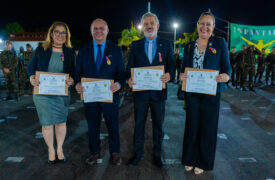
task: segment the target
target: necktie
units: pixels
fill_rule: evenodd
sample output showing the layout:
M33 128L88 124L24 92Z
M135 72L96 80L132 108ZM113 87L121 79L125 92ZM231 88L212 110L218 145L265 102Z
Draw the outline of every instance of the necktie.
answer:
M152 41L149 41L148 52L148 58L150 63L152 64Z
M98 49L96 59L96 68L97 74L99 74L101 62L102 57L101 46L103 45L99 44L97 45Z

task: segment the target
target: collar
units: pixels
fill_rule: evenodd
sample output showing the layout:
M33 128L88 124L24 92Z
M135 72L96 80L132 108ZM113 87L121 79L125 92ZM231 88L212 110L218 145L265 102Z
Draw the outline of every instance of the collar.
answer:
M149 41L153 41L151 42L155 43L157 39L157 35L156 37L150 40L149 38L145 37L145 43L149 43Z
M96 43L93 39L93 43L94 47L97 47L98 43ZM102 46L100 47L105 47L106 41L106 40L101 44Z

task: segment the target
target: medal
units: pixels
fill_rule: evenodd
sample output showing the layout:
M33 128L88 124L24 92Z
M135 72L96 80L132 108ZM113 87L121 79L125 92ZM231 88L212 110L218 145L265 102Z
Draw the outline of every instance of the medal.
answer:
M111 65L111 63L110 59L106 56L106 61L108 65Z
M159 61L161 64L162 60L162 56L160 52L158 53L159 57Z
M61 61L64 62L64 53L62 53L61 56Z

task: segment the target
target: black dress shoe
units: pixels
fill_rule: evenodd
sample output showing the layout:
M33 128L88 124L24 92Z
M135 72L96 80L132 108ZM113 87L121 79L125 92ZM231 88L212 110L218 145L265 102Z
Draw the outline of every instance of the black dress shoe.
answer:
M255 92L254 88L253 87L249 87L249 90Z
M243 87L242 90L243 91L247 91L247 88Z
M143 158L139 158L135 156L134 157L130 159L127 165L130 167L134 167L137 166L142 159Z
M164 163L163 158L159 157L154 157L154 163L157 167L162 168L164 167Z
M52 160L49 160L46 162L50 165L55 165L56 164L56 160L50 161Z

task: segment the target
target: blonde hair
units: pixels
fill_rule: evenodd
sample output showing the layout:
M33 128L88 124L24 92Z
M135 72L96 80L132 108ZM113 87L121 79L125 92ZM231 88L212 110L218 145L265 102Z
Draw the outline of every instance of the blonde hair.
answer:
M55 21L50 27L48 31L46 40L42 45L44 49L45 50L46 50L50 47L51 47L53 43L53 39L52 39L51 35L56 27L59 26L63 26L66 30L66 38L65 45L66 47L70 47L70 48L72 47L71 42L70 40L71 36L69 29L69 28L66 23L57 21Z

